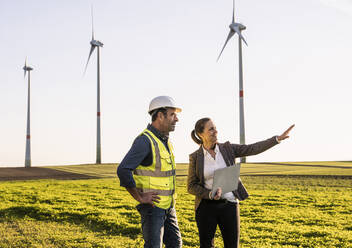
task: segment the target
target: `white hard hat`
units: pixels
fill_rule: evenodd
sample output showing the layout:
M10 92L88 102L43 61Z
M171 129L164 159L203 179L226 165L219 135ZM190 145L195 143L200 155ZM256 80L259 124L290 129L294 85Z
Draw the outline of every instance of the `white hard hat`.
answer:
M174 99L168 96L159 96L152 99L152 101L150 103L148 113L151 114L153 110L155 110L161 108L175 108L177 113L182 111L181 108L177 107L175 103Z

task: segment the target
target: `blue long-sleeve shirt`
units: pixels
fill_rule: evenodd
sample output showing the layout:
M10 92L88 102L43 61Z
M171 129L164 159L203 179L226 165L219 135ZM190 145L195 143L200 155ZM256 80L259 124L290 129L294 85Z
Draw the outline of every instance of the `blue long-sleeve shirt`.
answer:
M120 185L128 188L132 188L137 187L133 178L133 170L137 168L139 165L146 166L150 166L153 161L153 157L150 140L144 135L139 135L133 142L132 146L119 165L117 169L117 174L120 180ZM161 132L152 126L153 125L148 124L147 129L151 131L155 136L161 140L169 152L168 141L168 137L160 133Z

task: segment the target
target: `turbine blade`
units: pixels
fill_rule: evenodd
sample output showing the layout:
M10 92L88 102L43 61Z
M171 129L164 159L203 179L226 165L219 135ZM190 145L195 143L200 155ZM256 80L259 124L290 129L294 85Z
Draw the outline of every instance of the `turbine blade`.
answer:
M233 12L232 19L232 23L235 23L235 0L233 0Z
M239 36L242 41L248 46L247 42L246 41L242 35L238 27L237 26L235 27L234 28L236 32Z
M87 68L89 61L90 58L95 48L96 47L92 45L90 51L87 62L85 67L84 74L86 73Z
M234 33L231 29L228 35L224 45L217 59L217 61L218 61L222 53L228 42L235 33L235 31Z
M92 25L92 40L94 40L94 24L93 9L93 5L91 5L91 11Z
M23 70L24 68L24 79L26 75L27 59L27 56L25 59L25 64Z

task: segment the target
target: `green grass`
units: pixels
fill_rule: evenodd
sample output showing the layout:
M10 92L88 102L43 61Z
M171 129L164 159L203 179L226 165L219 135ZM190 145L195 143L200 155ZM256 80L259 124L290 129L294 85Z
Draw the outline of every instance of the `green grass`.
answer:
M21 182L12 182L0 183L0 237L1 235L0 247L107 247L139 247L141 240L138 224L139 220L137 214L134 210L134 203L123 188L119 187L117 180L111 179L100 179L96 180L70 180L66 181L44 180ZM117 246L120 242L124 246Z
M143 247L140 225L140 217L135 208L136 203L124 188L120 187L116 175L116 165L110 165L81 165L60 167L62 169L77 173L93 173L107 178L84 180L44 180L0 182L0 247ZM347 177L308 176L308 167L318 173L325 169L325 175L333 175L334 171L339 174L342 166L351 167L351 162L341 165L337 162L329 163L316 162L305 166L245 164L242 168L242 174L256 172L256 176L241 176L250 194L250 198L241 203L241 247L348 247L352 247L352 179ZM199 247L196 225L194 218L194 197L186 192L186 176L177 178L177 211L179 223L185 247ZM179 165L178 175L187 174L187 165ZM223 247L219 231L216 235L216 247ZM337 167L314 167L308 165L331 165ZM351 175L350 169L345 169L345 175ZM301 167L307 168L297 172L293 170ZM268 174L277 174L280 170L282 175L278 176ZM296 176L301 174L306 176Z

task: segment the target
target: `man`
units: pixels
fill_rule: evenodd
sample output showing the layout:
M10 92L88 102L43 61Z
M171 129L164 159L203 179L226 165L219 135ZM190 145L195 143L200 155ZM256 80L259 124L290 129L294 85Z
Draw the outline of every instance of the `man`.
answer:
M169 132L174 131L177 120L178 122L177 113L182 111L177 107L173 99L167 96L160 96L153 99L149 106L149 113L152 118L152 122L134 141L132 146L118 167L117 172L120 181L120 185L126 188L133 198L139 202L137 209L141 216L143 236L145 243L143 248L161 248L163 242L166 248L175 248L182 247L182 242L174 206L175 202L174 196L176 179L175 164L172 145L169 141Z

